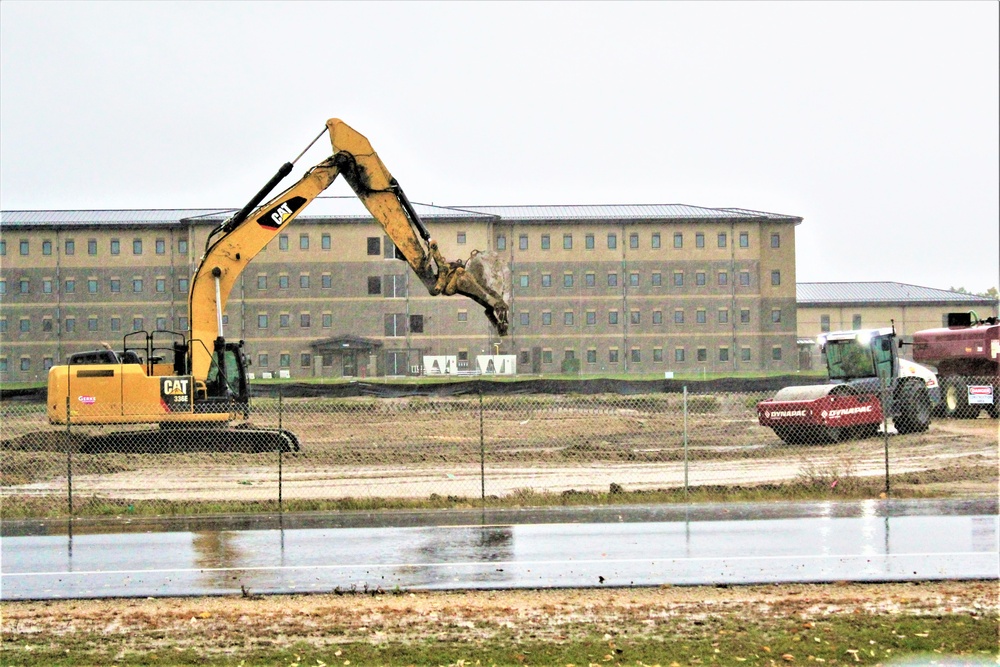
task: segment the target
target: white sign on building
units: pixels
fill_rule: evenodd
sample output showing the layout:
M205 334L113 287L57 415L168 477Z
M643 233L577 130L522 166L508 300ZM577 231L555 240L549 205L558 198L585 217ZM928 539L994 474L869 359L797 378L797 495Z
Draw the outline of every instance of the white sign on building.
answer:
M480 374L505 375L516 375L516 355L477 355L476 361Z

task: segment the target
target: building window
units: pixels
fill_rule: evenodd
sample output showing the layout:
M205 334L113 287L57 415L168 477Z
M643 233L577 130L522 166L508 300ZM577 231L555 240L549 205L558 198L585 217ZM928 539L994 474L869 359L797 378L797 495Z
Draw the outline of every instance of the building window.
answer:
M653 272L651 275L651 286L661 286L662 282L662 274L659 272Z
M552 323L552 315L550 311L546 311L542 313L542 326L550 326Z
M652 314L652 323L655 325L659 325L663 323L662 311L658 310L654 310Z
M661 236L659 232L652 234L651 241L651 248L655 249L659 249L661 246Z
M88 255L95 256L97 255L97 239L88 239Z
M139 331L143 330L144 322L143 317L134 317L133 320L132 331Z
M750 273L747 271L740 271L739 278L740 286L750 286L751 283L750 278Z
M741 360L747 362L751 361L751 348L747 347L743 347L741 350Z
M383 294L385 298L404 298L407 296L406 281L406 275L388 275L383 278Z
M279 356L279 366L282 368L290 368L290 361L291 355L288 353L281 353Z
M610 325L617 325L619 320L619 314L617 310L609 311L609 316L608 320Z
M143 290L143 280L140 278L133 278L133 293L141 293Z
M630 249L639 249L639 237L638 233L630 233L629 238L629 245Z
M368 295L378 295L382 293L382 278L379 276L369 276L367 279L367 291Z
M456 240L457 244L466 244L467 240L467 233L464 231L458 231L456 234Z
M289 289L289 277L286 275L280 275L279 280L278 289Z
M331 313L323 313L322 316L322 328L331 328L333 321Z
M269 358L268 353L258 353L258 366L266 368L269 364Z
M611 348L609 351L609 363L619 363L619 350L615 348Z
M707 282L707 278L705 272L696 272L696 286L705 286Z
M596 325L596 311L591 310L586 312L586 325L591 326Z
M859 314L854 314L852 318L852 329L856 330L862 328L862 316Z
M593 273L585 273L585 287L596 287L596 275Z
M299 281L301 289L308 289L310 286L310 276L307 274L302 274Z
M547 234L542 234L540 241L540 246L542 250L550 250L550 236Z
M268 314L258 314L258 325L257 325L259 329L268 329Z
M279 328L289 328L290 324L290 318L289 314L279 314Z
M521 326L530 326L530 313L526 312L521 312L519 315L519 321Z
M28 279L21 279L19 282L19 290L21 294L26 294L30 292L30 283Z
M585 249L589 250L593 250L595 247L595 238L594 234L585 234Z
M740 322L743 324L750 324L750 309L741 309L740 314Z
M412 333L424 333L424 319L423 315L417 314L409 315L409 328Z
M6 240L4 240L0 239L0 256L6 256L7 252L7 244Z
M674 354L674 358L675 362L682 363L685 361L685 352L684 348L675 348Z
M727 247L727 234L724 232L720 232L718 235L718 247L723 248Z
M683 272L674 272L673 277L673 284L678 287L683 286L684 282L683 277Z
M631 310L630 313L630 324L637 325L641 323L641 311L637 310Z
M674 324L684 324L684 310L674 310Z
M184 239L179 239L177 244L178 248L178 254L183 255L188 255L188 240Z
M608 249L617 249L617 236L613 233L609 233L607 236L607 245Z
M496 247L498 251L502 251L506 250L506 237L503 233L496 236Z
M528 236L522 233L519 237L519 250L528 250L529 247L528 242Z
M64 283L64 293L69 294L75 293L75 279L67 279ZM140 292L141 290L141 280L140 282Z
M110 320L110 331L117 332L121 330L121 319L117 317L112 317Z
M696 248L705 248L705 236L703 232L699 232L695 234Z
M312 363L312 358L310 353L300 353L300 363L301 367L306 368L311 367Z
M679 232L673 234L673 247L678 249L683 247L683 234Z
M706 310L702 309L696 309L696 323L701 324L705 324L707 321L707 315Z
M663 352L662 348L653 348L653 362L663 362Z
M739 232L739 248L749 248L749 236L748 232Z
M718 286L726 286L728 283L728 272L718 272Z
M384 335L388 337L398 337L405 336L406 330L407 317L404 312L403 313L387 314L384 317Z
M113 293L120 293L121 289L121 283L120 279L111 278L109 282L110 282L110 291Z
M618 283L618 277L617 273L609 273L607 277L607 285L610 287L617 287Z
M279 237L279 251L287 251L289 248L289 239L287 234L280 234Z
M564 287L569 288L573 287L574 283L574 277L572 273L565 273L564 276Z
M723 324L728 323L729 317L728 309L719 309L717 315L719 324Z
M19 331L25 333L30 331L30 318L23 318L19 320Z
M772 309L771 314L772 323L777 323L781 322L781 309Z
M52 242L48 240L42 241L42 252L43 256L48 256L52 254ZM26 254L25 252L21 254Z
M142 239L133 239L133 255L142 255L143 249Z
M631 361L634 363L641 363L641 353L639 348L632 348L630 351Z
M332 289L332 276L329 274L323 274L321 277L321 288L326 289Z
M156 318L155 323L156 330L162 331L167 329L167 322L166 318L161 316Z
M164 278L157 278L155 281L155 290L157 293L161 293L165 292L165 282L166 282Z
M707 348L698 348L696 352L696 360L699 362L703 362L707 361Z
M187 294L189 287L189 278L178 278L178 292Z
M87 325L88 327L88 331L97 331L99 327L99 321L97 317L88 317Z
M75 255L75 241L72 239L66 239L64 247L66 255Z
M821 332L828 332L831 330L830 325L830 315L820 315L820 328Z
M120 239L110 239L110 255L120 255Z
M542 362L546 364L551 364L553 361L553 357L551 349L546 349L542 351Z
M563 246L564 250L571 250L573 247L573 239L572 234L563 234Z
M719 347L719 362L729 362L729 347Z
M586 351L586 360L588 364L595 364L597 361L597 350L592 348L591 348Z
M367 237L367 255L372 256L379 256L381 253L381 239L377 237Z
M457 313L457 321L462 322L466 322L468 318L468 314L466 310L458 310Z
M640 282L639 277L639 273L634 272L629 274L629 284L634 287L639 286Z
M25 372L30 371L30 358L26 357L20 358L20 370Z
M300 250L308 250L310 246L309 235L307 234L300 234Z
M772 286L777 286L781 284L781 278L779 270L773 270L771 273L771 282Z
M551 287L551 274L542 274L541 279L541 286L544 288Z
M574 326L574 313L571 311L564 311L564 325L569 326Z
M94 294L98 293L99 289L99 283L97 279L88 279L88 293Z
M155 239L155 253L160 255L165 254L165 239Z
M257 290L267 290L267 274L258 274L257 279Z
M772 233L770 237L770 244L771 248L780 248L780 233Z
M782 347L772 347L772 360L779 361L782 359Z
M45 317L42 321L42 331L47 333L53 331L53 322L51 318Z
M42 284L42 290L43 294L52 294L52 279L43 279Z
M311 328L311 313L300 313L300 328Z
M327 233L323 233L321 236L321 250L331 250L332 246L331 235Z

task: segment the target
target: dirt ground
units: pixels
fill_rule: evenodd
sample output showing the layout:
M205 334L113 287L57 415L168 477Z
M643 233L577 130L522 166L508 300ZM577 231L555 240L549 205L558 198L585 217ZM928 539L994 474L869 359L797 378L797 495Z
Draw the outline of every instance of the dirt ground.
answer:
M2 631L9 650L56 636L91 634L125 642L131 654L165 649L192 649L205 656L254 648L307 645L317 649L360 642L487 641L498 635L514 640L565 641L576 634L602 632L612 636L640 637L663 631L660 624L672 618L693 633L704 619L721 617L742 618L751 623L774 619L820 620L828 616L873 613L887 616L995 615L1000 601L1000 583L995 581L870 584L849 583L727 587L668 587L633 589L533 590L334 595L101 600L2 603Z

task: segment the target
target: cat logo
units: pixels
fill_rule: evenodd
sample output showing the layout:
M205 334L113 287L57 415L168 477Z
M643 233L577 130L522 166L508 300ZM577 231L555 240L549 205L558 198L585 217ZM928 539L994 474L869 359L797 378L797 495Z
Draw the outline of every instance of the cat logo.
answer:
M262 213L257 219L258 224L266 229L275 230L279 228L301 208L307 203L305 198L300 196L296 196Z
M166 410L170 411L190 409L193 394L192 392L193 382L191 376L184 376L182 377L165 377L161 378L161 403Z

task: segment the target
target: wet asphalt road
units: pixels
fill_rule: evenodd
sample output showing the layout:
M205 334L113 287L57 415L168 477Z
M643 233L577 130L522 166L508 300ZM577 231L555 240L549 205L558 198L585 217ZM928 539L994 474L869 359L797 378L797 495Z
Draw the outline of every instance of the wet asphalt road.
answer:
M996 498L967 501L887 501L598 508L276 516L143 521L3 522L0 543L0 600L333 592L350 590L535 588L853 581L892 581L950 579L1000 579L998 504Z

